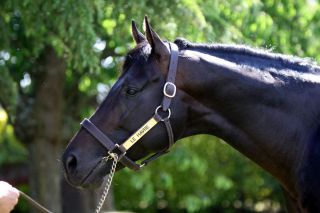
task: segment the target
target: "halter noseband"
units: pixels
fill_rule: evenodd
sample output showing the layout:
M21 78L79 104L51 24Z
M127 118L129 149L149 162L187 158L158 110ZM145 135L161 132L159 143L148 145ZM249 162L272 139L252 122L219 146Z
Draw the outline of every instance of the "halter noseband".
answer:
M108 151L108 155L117 154L121 163L129 168L134 170L138 170L150 162L156 159L162 155L168 152L170 147L174 144L174 136L171 125L169 120L171 115L170 105L172 100L176 94L176 87L174 83L176 76L178 60L178 48L176 44L172 43L168 43L170 51L171 51L169 68L166 81L163 88L163 92L164 96L161 104L157 107L153 116L142 126L124 142L120 145L116 144L88 119L84 119L81 123L82 128L83 127L103 145ZM169 143L168 147L161 151L156 153L145 160L141 162L141 164L136 163L126 156L126 152L136 143L149 131L160 122L164 122L168 135L169 139ZM167 117L161 117L158 112L160 110L167 113Z

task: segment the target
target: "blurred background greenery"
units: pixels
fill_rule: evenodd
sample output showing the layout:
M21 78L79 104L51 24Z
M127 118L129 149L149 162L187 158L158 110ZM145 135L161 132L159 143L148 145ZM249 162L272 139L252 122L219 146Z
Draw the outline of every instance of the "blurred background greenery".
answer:
M134 46L130 33L131 18L142 24L145 13L149 16L152 25L162 38L172 41L177 37L183 37L195 42L215 42L245 44L256 47L272 49L277 52L320 60L320 4L318 0L178 0L163 1L157 0L118 1L88 0L0 0L0 178L6 180L32 195L55 213L68 212L84 213L91 212L95 205L99 191L81 191L70 188L64 181L60 161L61 153L74 133L79 129L79 123L83 117L89 116L105 96L116 79L122 63L124 54ZM117 173L113 182L113 193L109 196L105 209L128 210L138 212L284 212L284 203L279 185L267 174L251 162L216 137L203 135L181 140L168 155L151 164L140 172L133 172L126 169ZM22 200L14 212L26 213L34 211Z

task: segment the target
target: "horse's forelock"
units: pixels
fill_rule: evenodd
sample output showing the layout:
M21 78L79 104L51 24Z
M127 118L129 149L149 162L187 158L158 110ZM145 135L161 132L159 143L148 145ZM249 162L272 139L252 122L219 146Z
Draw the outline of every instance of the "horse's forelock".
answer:
M120 74L123 74L133 65L135 61L142 59L147 60L151 53L151 47L148 42L143 42L138 44L137 45L137 46L129 51L125 57L124 64L123 62L122 73Z

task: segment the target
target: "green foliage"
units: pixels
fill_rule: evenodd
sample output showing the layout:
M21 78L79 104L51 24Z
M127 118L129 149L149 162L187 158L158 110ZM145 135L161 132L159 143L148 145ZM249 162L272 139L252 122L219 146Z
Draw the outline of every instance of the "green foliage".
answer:
M11 115L15 115L15 109L17 104L17 100L18 94L16 83L11 77L9 73L7 68L5 66L1 65L2 62L5 63L5 58L6 60L9 54L4 52L2 52L3 55L8 55L6 56L1 57L1 52L0 53L0 71L1 75L0 80L0 102L6 109L10 114Z
M93 23L99 19L99 8L103 7L102 1L60 1L24 0L13 0L11 1L4 1L4 6L13 12L13 14L5 14L7 15L11 15L11 20L7 18L7 22L13 22L12 28L13 32L12 33L22 37L22 39L27 39L26 44L22 44L31 47L28 53L34 57L37 57L46 46L52 46L60 56L64 55L73 68L77 69L87 67L97 68L97 56L93 51L89 51L97 38Z
M8 124L7 121L8 117L4 110L0 107L0 160L0 166L6 163L17 163L22 162L26 159L27 152L24 146L14 137L13 131L13 126Z
M317 39L319 35L320 28L319 21L319 12L320 8L318 1L309 1L303 0L297 1L283 0L279 1L267 0L250 0L246 1L232 0L227 2L223 1L203 1L200 3L208 23L210 22L216 32L213 32L214 35L218 35L218 41L227 42L233 41L233 42L249 44L264 48L271 48L278 52L297 55L304 57L311 57L319 59L319 43Z
M139 173L135 173L129 170L125 170L116 175L114 182L115 195L117 204L123 209L134 209L138 212L156 212L156 209L169 209L174 212L183 212L184 209L188 212L212 212L212 206L223 208L225 212L240 208L250 210L256 210L256 204L260 201L273 200L272 205L278 206L281 199L280 188L269 175L265 174L261 169L251 163L236 151L232 149L222 141L210 136L202 135L181 140L168 155L151 164Z

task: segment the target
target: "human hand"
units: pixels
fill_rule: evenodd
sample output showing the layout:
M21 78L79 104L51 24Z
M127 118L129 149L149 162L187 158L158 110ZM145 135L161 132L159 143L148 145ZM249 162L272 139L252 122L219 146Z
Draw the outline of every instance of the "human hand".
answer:
M19 195L19 191L6 182L2 181L0 181L0 212L3 213L8 213L12 210L13 210L15 206L18 202Z

